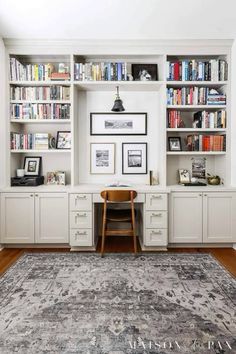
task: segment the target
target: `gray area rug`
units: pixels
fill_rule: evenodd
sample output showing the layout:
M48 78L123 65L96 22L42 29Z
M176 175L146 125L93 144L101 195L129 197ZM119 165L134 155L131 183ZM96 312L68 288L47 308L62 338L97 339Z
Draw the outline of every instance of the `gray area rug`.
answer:
M102 259L97 254L37 253L23 255L0 279L0 354L18 353L22 354L49 353L121 354L138 353L236 353L236 281L211 256L203 254L154 254L140 255L135 259L132 254L120 255L107 255Z

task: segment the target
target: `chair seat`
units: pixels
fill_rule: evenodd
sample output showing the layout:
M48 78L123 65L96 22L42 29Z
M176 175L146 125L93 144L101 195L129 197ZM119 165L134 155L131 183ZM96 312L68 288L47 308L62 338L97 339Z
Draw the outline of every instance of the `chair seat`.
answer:
M107 209L107 212L106 217L107 221L114 222L130 222L132 219L131 210L129 209ZM135 211L135 217L136 215L136 209Z

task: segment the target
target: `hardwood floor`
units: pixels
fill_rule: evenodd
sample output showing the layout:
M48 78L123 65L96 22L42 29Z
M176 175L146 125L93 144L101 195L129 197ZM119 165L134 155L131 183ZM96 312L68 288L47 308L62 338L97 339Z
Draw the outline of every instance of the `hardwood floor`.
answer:
M230 273L236 277L236 250L229 248L182 248L180 249L169 249L168 252L182 252L191 253L195 252L200 253L209 253L215 257ZM23 253L28 252L70 252L69 248L17 248L10 248L4 249L0 252L0 274L6 271ZM105 246L105 252L111 253L115 253L132 252L133 250L132 239L129 237L111 237L107 238ZM100 251L101 240L99 240L97 252L101 252ZM140 253L140 246L139 251Z

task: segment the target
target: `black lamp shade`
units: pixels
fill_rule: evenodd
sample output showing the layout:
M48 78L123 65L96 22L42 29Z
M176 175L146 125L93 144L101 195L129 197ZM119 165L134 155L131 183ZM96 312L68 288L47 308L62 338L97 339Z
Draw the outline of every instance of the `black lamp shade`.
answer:
M112 107L111 111L116 112L120 112L125 111L125 108L123 107L123 103L121 99L119 98L117 98L114 103L113 108Z

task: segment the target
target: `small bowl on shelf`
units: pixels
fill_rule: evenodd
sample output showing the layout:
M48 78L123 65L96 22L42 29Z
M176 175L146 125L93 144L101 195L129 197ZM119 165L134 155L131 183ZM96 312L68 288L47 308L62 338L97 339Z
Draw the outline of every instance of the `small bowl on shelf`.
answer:
M218 176L208 176L207 179L208 184L211 185L220 185L221 181L220 177Z

